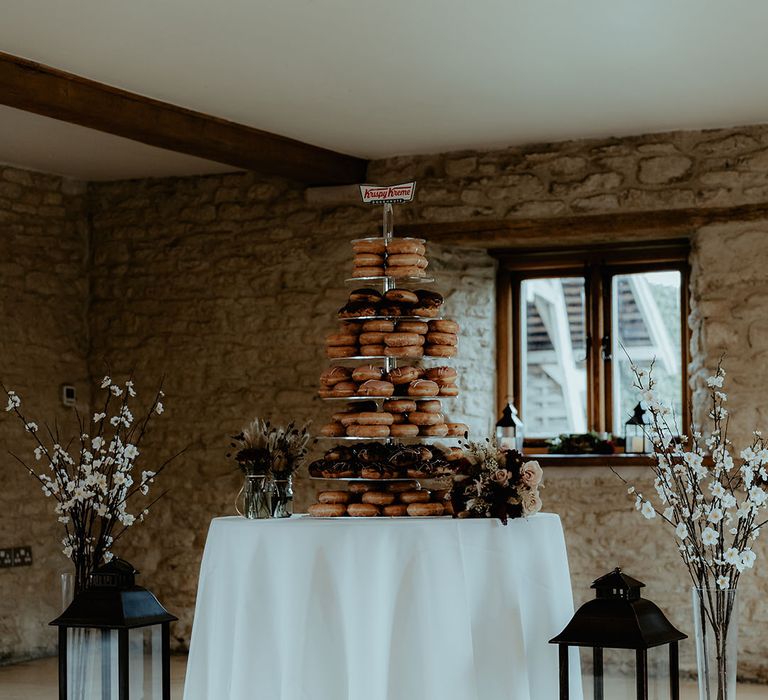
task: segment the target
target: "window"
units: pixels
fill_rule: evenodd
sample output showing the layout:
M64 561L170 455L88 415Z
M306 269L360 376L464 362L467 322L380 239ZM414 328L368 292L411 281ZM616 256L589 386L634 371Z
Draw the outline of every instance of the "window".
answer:
M527 446L535 446L562 433L581 433L592 431L623 436L624 426L639 398L633 383L631 363L646 367L653 360L657 391L673 409L681 432L687 430L689 421L687 378L687 335L688 242L675 241L651 246L639 245L557 252L533 251L496 254L500 262L498 311L499 407L512 397L524 423Z

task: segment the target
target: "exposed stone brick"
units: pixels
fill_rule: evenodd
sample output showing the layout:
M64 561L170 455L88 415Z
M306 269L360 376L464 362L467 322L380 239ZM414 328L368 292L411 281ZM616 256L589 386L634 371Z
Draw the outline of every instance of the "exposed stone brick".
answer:
M692 160L684 156L667 155L647 158L640 160L639 165L638 180L643 183L648 184L661 184L670 182L681 179L690 169L692 165Z

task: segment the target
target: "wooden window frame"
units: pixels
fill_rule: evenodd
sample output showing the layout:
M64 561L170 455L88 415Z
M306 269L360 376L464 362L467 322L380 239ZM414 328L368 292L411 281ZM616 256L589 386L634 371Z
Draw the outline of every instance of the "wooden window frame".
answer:
M687 435L691 420L691 394L688 382L690 347L689 311L690 247L688 239L605 246L593 246L557 251L540 249L511 251L492 251L499 262L497 282L497 410L499 414L511 395L524 423L525 419L522 403L522 353L518 350L521 340L522 280L549 277L583 277L585 281L585 322L587 357L587 428L599 432L613 432L612 357L603 350L613 348L612 327L612 278L617 275L667 270L679 271L681 278L681 380L683 412L681 429ZM529 438L525 440L526 448L545 448L545 438Z

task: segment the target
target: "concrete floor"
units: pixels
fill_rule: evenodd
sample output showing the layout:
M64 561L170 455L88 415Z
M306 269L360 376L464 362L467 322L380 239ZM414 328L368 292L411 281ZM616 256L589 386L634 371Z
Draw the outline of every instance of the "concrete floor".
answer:
M54 700L57 696L57 665L55 657L3 667L0 667L0 699L5 700ZM186 656L172 656L171 661L172 691L172 700L182 700L184 675L186 670ZM768 686L740 685L738 691L738 700L768 700ZM680 700L699 700L695 684L684 682ZM623 697L628 699L634 697L629 687ZM610 700L620 700L618 697Z

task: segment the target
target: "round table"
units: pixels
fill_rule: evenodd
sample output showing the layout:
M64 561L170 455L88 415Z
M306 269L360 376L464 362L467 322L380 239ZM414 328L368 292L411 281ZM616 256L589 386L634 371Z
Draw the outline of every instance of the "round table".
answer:
M547 641L562 630L574 611L562 526L556 514L539 514L528 519L512 520L506 527L496 520L417 519L316 519L294 515L292 519L253 521L232 516L212 520L202 562L184 697L193 700L558 700L558 649ZM571 699L579 700L578 659L572 659Z

